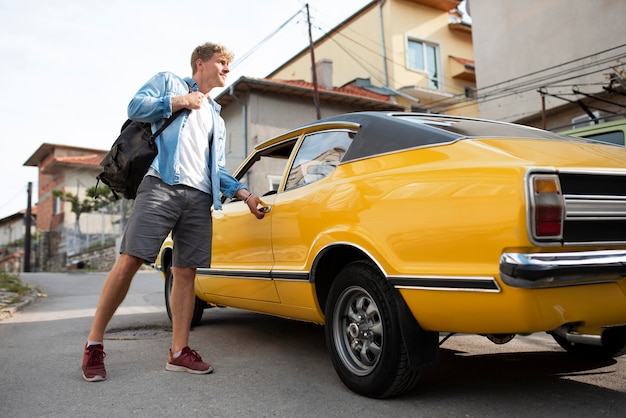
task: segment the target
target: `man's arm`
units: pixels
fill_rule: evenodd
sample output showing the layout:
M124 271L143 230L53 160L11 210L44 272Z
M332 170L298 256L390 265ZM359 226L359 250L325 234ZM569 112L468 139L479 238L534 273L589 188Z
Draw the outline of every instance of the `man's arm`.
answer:
M264 213L258 207L263 205L263 204L260 198L249 191L236 179L232 175L228 170L220 166L218 169L220 180L220 188L223 195L229 198L235 197L245 202L248 206L251 213L260 219L264 218Z
M128 106L128 118L133 120L152 123L169 117L175 112L183 108L192 109L200 109L202 101L208 96L200 92L195 92L189 93L187 83L181 83L178 77L168 72L163 72L155 75L142 86L131 100ZM185 90L182 89L184 85Z

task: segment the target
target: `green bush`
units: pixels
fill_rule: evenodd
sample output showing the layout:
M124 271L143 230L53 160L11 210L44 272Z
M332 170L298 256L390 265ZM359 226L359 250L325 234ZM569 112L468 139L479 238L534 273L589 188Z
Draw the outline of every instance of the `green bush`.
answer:
M17 302L24 296L28 295L32 291L31 287L23 283L18 275L6 273L7 272L0 272L0 291L14 293L18 295L13 302Z

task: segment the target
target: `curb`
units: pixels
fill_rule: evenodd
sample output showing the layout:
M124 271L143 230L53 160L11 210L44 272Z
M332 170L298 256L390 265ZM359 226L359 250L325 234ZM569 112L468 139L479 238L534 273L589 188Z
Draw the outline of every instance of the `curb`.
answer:
M25 296L24 300L15 304L0 308L0 321L4 319L12 317L16 312L20 310L29 305L37 300L39 296L39 292L33 289L29 295Z

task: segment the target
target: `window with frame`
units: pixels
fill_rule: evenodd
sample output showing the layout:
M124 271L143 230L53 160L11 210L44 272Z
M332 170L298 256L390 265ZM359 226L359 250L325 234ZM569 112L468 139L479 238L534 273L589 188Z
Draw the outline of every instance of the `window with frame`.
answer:
M438 48L436 44L429 43L417 40L409 39L407 46L407 65L409 69L427 73L429 83L428 87L435 89L440 88L438 61Z
M282 178L280 175L267 175L269 190L275 191L279 188Z
M290 156L294 147L297 143L298 137L293 137L262 150L256 153L246 166L236 173L235 177L243 183L260 193L260 196L264 196L277 193ZM228 200L223 195L222 200L223 203L231 203L240 200L235 198Z
M53 214L56 215L60 214L62 210L62 203L63 203L60 197L59 196L55 196L57 197L54 197L53 206Z

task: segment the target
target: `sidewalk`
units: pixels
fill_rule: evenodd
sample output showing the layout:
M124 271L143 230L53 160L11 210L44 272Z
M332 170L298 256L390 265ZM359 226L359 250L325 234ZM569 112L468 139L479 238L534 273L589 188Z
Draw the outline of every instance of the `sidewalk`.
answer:
M39 295L38 291L35 289L31 289L31 293L27 295L20 298L16 301L15 298L20 295L16 293L10 292L0 289L0 322L4 319L12 316L18 311L33 302L36 301Z

